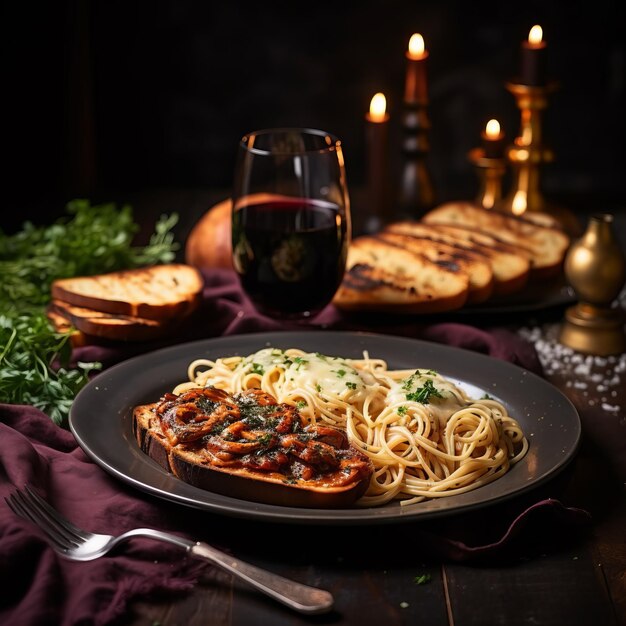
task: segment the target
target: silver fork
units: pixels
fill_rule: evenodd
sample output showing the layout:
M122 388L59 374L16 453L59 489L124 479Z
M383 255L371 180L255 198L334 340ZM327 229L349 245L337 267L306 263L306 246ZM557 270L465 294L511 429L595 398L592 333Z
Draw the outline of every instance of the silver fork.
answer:
M333 604L333 597L329 592L292 581L232 557L202 542L194 542L161 531L141 528L130 530L118 536L92 533L81 529L72 524L27 485L23 490L17 490L4 499L14 513L36 524L45 532L53 549L62 556L70 560L87 561L101 557L121 542L134 537L146 537L171 543L185 549L188 554L205 559L243 580L255 588L285 605L299 612L307 614L317 614L330 611Z

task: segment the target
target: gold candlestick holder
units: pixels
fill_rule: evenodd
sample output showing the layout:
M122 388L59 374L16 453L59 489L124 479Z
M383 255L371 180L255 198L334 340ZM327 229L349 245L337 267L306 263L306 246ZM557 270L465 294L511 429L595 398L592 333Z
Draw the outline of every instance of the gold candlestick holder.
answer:
M567 309L560 336L561 343L581 352L602 356L623 353L626 349L626 338L624 326L626 319L624 310L612 304L620 293L626 279L626 261L612 228L613 216L609 214L601 214L592 217L583 236L571 246L565 260L565 275L580 300L576 305Z
M506 156L512 168L512 184L510 192L502 202L500 208L519 216L528 211L537 211L550 212L551 207L544 198L540 186L540 170L541 166L554 160L554 155L551 149L543 145L541 113L548 107L548 96L556 90L556 83L551 83L542 87L507 82L506 88L512 93L521 112L521 126L519 135L507 150Z
M483 148L475 148L469 152L468 158L475 168L479 179L479 189L475 201L480 206L487 209L499 208L502 198L502 179L506 170L506 164L504 158L499 158L487 157Z

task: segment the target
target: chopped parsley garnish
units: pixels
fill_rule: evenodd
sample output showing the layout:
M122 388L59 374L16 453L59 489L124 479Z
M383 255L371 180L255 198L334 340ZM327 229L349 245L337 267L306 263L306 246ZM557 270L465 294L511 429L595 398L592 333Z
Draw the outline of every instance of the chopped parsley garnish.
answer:
M317 358L318 358L325 361L327 360L327 356L324 355L318 352L315 353L315 354Z
M346 382L346 387L348 387L350 389L354 390L357 388L357 384L354 382L348 382L350 381Z
M263 375L265 371L262 365L258 363L254 362L251 365L250 371L255 374L262 375Z
M303 358L304 357L295 357L293 361L296 365L296 370L300 369L302 365L306 365L308 362L308 360Z
M444 398L440 391L436 388L431 380L426 380L423 387L418 387L415 392L410 392L406 394L407 400L424 404L428 404L431 397Z
M407 406L403 405L399 407L398 406L397 412L398 414L403 416L407 414L408 408Z
M410 376L403 382L402 386L402 390L406 391L410 391L411 387L412 387L415 380L416 375L419 372L415 372L417 373Z
M347 373L346 370L342 369L336 371L337 376L340 378L344 377L346 374Z
M268 432L269 433L265 433L258 438L257 442L264 446L268 446L272 441L272 434Z
M430 582L432 578L430 574L420 574L422 575L415 576L414 579L414 583L418 585L421 585L426 584Z
M204 396L202 396L196 400L196 406L206 415L210 415L215 410L218 405L218 403Z
M257 428L263 425L264 421L262 417L258 414L254 415L255 414L244 417L243 420L247 425L253 428Z
M300 400L296 402L296 406L298 409L302 409L306 407L307 406L307 402L303 400Z
M318 393L322 391L322 388L320 384L318 384L320 383L316 384L315 388Z
M484 399L489 400L493 399L488 393L484 393L484 395L479 399Z

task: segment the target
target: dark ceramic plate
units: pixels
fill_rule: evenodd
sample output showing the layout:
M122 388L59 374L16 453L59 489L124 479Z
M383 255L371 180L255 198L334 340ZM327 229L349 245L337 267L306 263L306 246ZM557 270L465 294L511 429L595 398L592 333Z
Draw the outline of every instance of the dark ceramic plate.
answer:
M560 276L550 280L539 282L535 281L519 292L504 296L495 296L484 303L469 305L457 310L453 314L464 315L505 314L515 313L537 312L556 307L561 307L572 304L576 301L574 291L565 281L564 277Z
M499 502L535 488L563 469L573 457L578 447L581 429L578 414L569 400L554 387L537 376L509 363L461 349L410 339L364 333L314 331L252 334L199 341L161 350L128 360L101 373L78 394L70 412L70 426L79 444L94 461L120 480L153 495L189 506L231 516L287 523L367 524L399 522L443 516ZM468 493L401 507L397 502L376 508L308 509L255 503L221 495L191 486L170 475L140 450L133 437L131 416L134 405L156 401L162 394L186 379L187 366L194 358L249 354L267 346L282 348L294 347L336 356L361 358L364 350L372 357L385 359L391 369L432 368L457 382L473 397L480 397L486 392L503 402L520 423L530 441L530 448L525 458L500 479Z

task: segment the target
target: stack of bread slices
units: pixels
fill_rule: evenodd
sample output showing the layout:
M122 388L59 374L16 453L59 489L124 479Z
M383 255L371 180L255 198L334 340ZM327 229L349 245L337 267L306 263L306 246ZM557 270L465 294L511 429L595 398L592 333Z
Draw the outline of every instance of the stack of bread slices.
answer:
M333 303L341 309L410 313L438 313L488 301L522 291L530 283L557 276L561 273L564 258L571 240L553 217L543 213L535 213L519 217L481 208L469 203L457 202L443 205L432 210L419 221L394 222L377 234L355 238L350 245L346 275Z
M59 331L75 329L74 344L93 343L100 340L117 341L142 341L160 339L172 333L197 307L200 301L204 281L196 268L182 264L166 264L93 276L61 279L54 281L51 288L51 300L46 314Z

